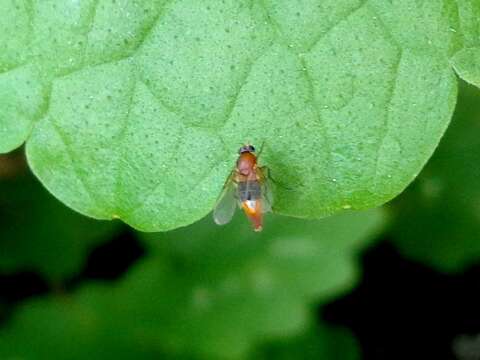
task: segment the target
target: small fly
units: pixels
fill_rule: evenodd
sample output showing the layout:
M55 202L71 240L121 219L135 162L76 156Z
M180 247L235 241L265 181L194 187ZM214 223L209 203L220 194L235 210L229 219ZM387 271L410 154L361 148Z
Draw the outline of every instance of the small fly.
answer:
M253 227L254 231L261 231L263 227L263 214L272 210L272 194L268 179L268 169L264 166L259 166L257 162L258 158L253 145L243 145L239 151L239 156L235 166L226 182L223 190L213 214L215 222L220 225L226 224L232 219L237 205L242 208Z

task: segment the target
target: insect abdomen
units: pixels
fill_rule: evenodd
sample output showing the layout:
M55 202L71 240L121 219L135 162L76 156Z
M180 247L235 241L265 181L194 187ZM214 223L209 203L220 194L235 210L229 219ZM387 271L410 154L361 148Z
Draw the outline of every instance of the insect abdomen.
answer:
M242 203L244 201L257 200L261 198L261 186L259 182L260 181L253 180L255 181L243 181L238 183L238 191L239 199Z

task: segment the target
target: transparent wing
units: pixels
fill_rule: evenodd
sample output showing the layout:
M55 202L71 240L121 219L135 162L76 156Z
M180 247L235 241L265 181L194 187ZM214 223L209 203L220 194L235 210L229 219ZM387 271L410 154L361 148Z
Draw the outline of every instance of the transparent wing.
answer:
M227 223L231 220L233 216L238 202L236 194L236 184L232 180L232 175L227 182L220 196L216 206L213 213L214 221L219 225L223 225Z
M271 181L270 182L268 178L265 178L261 188L261 194L262 194L261 198L262 202L262 213L272 212L273 200L272 184Z

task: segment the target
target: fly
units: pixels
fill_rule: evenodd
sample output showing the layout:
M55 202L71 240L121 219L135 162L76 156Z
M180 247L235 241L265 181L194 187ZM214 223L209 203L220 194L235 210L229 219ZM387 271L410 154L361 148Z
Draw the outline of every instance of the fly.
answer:
M232 219L237 205L243 210L256 232L261 231L263 227L263 214L272 210L272 196L268 178L268 169L264 166L259 166L257 161L258 159L253 145L243 145L239 151L239 156L235 166L226 182L223 190L213 214L215 222L220 225L226 224Z

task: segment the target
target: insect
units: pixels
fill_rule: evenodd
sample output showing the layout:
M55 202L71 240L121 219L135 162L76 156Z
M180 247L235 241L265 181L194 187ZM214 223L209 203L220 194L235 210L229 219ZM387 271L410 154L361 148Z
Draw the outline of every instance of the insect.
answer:
M228 223L233 217L237 204L242 209L253 226L253 230L257 232L262 230L263 226L263 214L272 210L272 197L271 188L269 183L268 170L265 166L259 166L257 161L258 159L253 145L244 145L239 150L239 155L235 167L228 178L213 214L215 222L220 225Z

